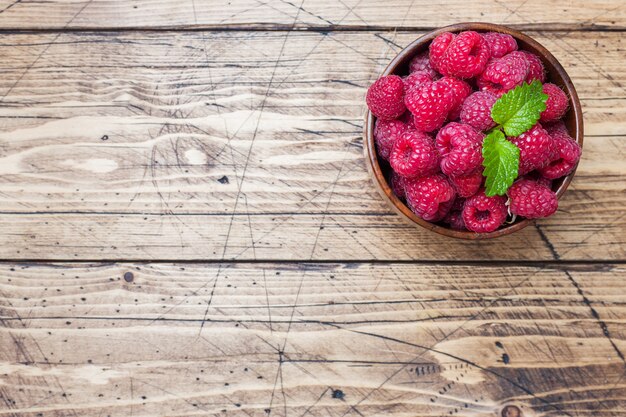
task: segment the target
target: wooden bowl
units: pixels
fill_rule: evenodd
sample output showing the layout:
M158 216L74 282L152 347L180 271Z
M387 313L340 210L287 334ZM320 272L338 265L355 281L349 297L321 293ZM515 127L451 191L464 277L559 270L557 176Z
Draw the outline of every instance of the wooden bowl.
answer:
M429 32L413 42L401 51L386 67L381 76L393 74L402 75L408 74L408 64L411 58L417 54L428 49L430 42L438 35L445 32L458 32L470 30L481 32L497 32L509 34L517 40L520 49L534 53L541 58L547 73L547 80L561 87L571 99L570 108L563 119L571 136L582 148L583 142L583 116L579 99L571 79L555 57L545 48L536 41L522 33L504 26L486 23L459 23ZM494 238L510 234L522 229L530 224L534 220L520 219L493 232L487 233L479 233L455 230L441 224L432 223L422 219L413 213L402 201L395 196L387 181L391 169L386 161L378 158L373 135L375 118L369 110L365 115L364 137L365 141L364 150L368 168L380 193L393 209L410 223L419 225L429 230L449 237L472 240ZM563 195L575 174L575 169L572 173L560 179L553 181L553 189L559 198Z

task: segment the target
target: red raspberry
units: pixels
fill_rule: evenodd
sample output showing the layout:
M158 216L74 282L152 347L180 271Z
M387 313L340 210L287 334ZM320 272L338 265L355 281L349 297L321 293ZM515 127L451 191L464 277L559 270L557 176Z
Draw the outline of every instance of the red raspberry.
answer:
M450 110L448 118L450 120L455 120L459 117L462 105L464 101L472 92L471 86L467 83L461 80L455 78L449 77L442 77L438 82L445 84L451 89L451 93L454 100L454 104L452 109Z
M405 123L408 127L412 128L416 128L414 126L414 118L413 114L409 111L406 112L398 119Z
M545 69L541 60L538 56L532 53L525 51L519 51L524 54L529 63L529 70L527 75L525 81L529 83L534 80L538 80L543 83L545 81L546 77Z
M464 220L463 222L462 212L465 201L465 199L461 198L456 198L448 214L444 217L443 222L449 224L452 229L459 230L466 230Z
M443 73L442 68L444 61L444 55L450 44L454 40L456 36L455 34L449 32L445 32L437 36L431 43L429 47L429 54L430 64L433 69L439 73Z
M406 124L399 120L387 120L377 119L375 123L374 133L373 131L375 141L379 156L388 161L394 143L396 142L398 138L404 134L408 127Z
M508 190L509 201L509 206L511 213L530 219L545 217L549 216L557 210L558 206L558 200L556 194L550 189L531 180L522 179L515 182Z
M516 137L509 138L509 140L517 146L520 150L520 161L518 174L523 175L535 169L541 168L548 164L553 154L553 149L554 143L551 137L542 127L538 122L536 125L526 132Z
M408 207L417 215L427 221L438 221L444 218L454 202L455 194L452 187L444 175L439 174L429 176L406 180L405 185L406 198Z
M544 186L547 188L552 189L552 180L549 179L545 177L543 177L541 173L537 171L533 171L519 178L524 179L528 179L536 182L540 185Z
M491 116L491 109L498 98L497 96L487 91L480 91L472 94L464 101L461 107L460 116L460 121L481 131L485 131L490 129L496 125Z
M568 129L563 121L557 121L550 123L546 123L542 125L547 132L552 136L554 136L560 133L564 134L569 135Z
M463 176L449 176L449 180L457 193L461 197L467 198L472 196L477 193L481 186L483 181L482 168L479 168L471 173Z
M439 75L432 67L430 63L428 50L421 53L413 57L409 63L409 72L412 73L420 71L428 73L433 80Z
M548 95L548 98L546 102L546 109L541 114L540 120L543 122L549 122L562 118L568 108L569 104L568 97L563 90L554 84L550 83L543 84L543 93Z
M439 162L437 153L432 138L425 133L413 130L407 130L395 143L392 149L389 162L394 171L400 175L407 178L428 175L437 171Z
M491 54L488 44L479 33L472 31L465 31L460 33L451 41L446 50L439 66L440 72L444 75L452 76L460 78L471 78L483 72L490 58Z
M394 119L402 115L406 109L403 99L404 93L404 84L401 78L396 75L388 75L380 78L371 85L367 91L366 100L367 105L371 112L377 117L383 119Z
M569 174L574 170L581 156L581 150L580 145L569 136L569 134L556 131L552 138L554 142L554 147L555 151L553 155L552 160L549 164L544 167L539 169L540 173L546 178L551 179L556 179Z
M476 130L471 126L455 122L451 122L444 127L438 132L435 142L437 150L441 158L440 168L447 175L453 175L457 176L466 175L474 171L481 165L483 160L482 153L482 143L483 137L482 133Z
M425 83L429 83L433 81L432 76L428 72L424 71L417 71L410 74L403 79L404 83L405 94L411 90L420 86Z
M477 79L477 83L480 90L489 91L497 95L498 97L519 85L524 81L528 73L530 65L524 54L519 51L514 51L501 58L494 59L489 62L485 70Z
M493 58L498 58L502 57L507 54L518 49L518 46L515 38L510 35L501 33L493 32L489 32L482 35L489 47Z
M389 184L393 192L400 200L404 200L406 196L405 193L405 178L392 171L390 178Z
M480 190L478 193L466 200L463 210L463 218L466 228L471 231L478 233L486 233L495 231L505 222L507 215L506 198L502 196L498 196L486 197L484 190Z
M405 97L406 106L414 117L414 125L419 131L430 132L439 128L442 126L449 112L455 104L454 97L449 86L447 84L436 82L422 84L420 87L408 91Z

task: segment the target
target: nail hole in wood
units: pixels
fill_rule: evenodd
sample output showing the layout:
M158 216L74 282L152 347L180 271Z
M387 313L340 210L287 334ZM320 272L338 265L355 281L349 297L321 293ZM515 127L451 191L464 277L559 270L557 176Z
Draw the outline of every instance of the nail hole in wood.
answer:
M337 399L343 400L345 396L344 392L343 391L339 389L335 390L333 388L332 393L332 398Z
M134 274L131 272L126 272L123 277L126 282L129 282L127 283L133 282L134 278Z

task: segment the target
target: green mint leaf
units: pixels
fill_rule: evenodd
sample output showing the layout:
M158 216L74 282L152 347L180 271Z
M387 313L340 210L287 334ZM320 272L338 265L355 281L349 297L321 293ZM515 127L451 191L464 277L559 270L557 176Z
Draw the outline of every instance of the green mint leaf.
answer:
M492 107L491 114L494 121L502 126L507 136L518 136L528 130L536 124L539 119L541 114L546 108L547 95L543 93L542 85L540 81L536 80L529 84L525 83L508 92L498 99Z
M482 175L486 177L485 188L485 193L487 196L504 195L515 179L518 175L520 152L519 148L511 142L506 139L501 130L494 130L484 138L482 150L484 171Z

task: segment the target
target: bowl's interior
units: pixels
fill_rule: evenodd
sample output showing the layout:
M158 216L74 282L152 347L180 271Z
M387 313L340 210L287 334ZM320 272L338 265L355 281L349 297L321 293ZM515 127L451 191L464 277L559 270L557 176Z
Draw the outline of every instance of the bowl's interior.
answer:
M509 34L516 38L520 49L534 53L541 58L547 73L547 81L556 84L564 90L570 98L570 107L563 119L571 136L582 146L583 138L583 132L582 113L578 97L569 76L558 62L544 47L524 34L502 26L484 23L464 23L442 28L428 33L415 41L399 53L390 63L381 75L387 75L394 74L403 76L408 74L408 64L413 56L427 50L430 43L435 37L444 32L458 32L468 30L474 30L480 32L495 31ZM480 234L468 231L460 231L452 229L441 223L430 223L420 218L411 211L402 201L397 198L387 183L391 170L387 161L377 157L373 136L374 116L368 111L366 122L366 149L371 167L381 193L387 198L398 212L409 220L435 232L452 237L468 239L483 239L501 236L521 229L531 222L526 219L520 219L493 232ZM565 177L553 181L553 189L560 198L572 179L574 172Z

